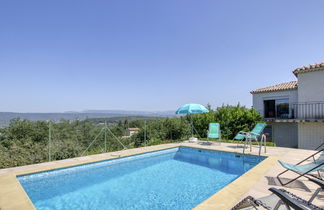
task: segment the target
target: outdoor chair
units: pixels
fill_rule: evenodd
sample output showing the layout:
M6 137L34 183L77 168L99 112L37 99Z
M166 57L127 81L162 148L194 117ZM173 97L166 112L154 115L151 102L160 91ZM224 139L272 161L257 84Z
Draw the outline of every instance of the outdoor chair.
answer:
M284 190L285 189L269 188L272 194L258 199L256 199L251 196L245 198L232 208L232 210L247 209L281 209L302 209L300 210L316 209L320 210L322 208L312 204L312 202L319 192L324 189L324 182L310 178L309 177L309 181L311 181L318 185L319 185L319 189L314 192L314 193L308 201L293 194L288 191Z
M320 170L324 168L324 149L318 151L312 155L303 160L296 164L291 164L278 160L278 161L286 170L281 173L277 175L277 177L279 181L283 186L288 184L298 179L303 176L306 177L311 176L321 180L323 180L322 176L321 178ZM292 171L298 174L299 176L285 183L284 184L280 178L280 176L289 171ZM300 163L303 163L308 160L312 157L312 162L303 164ZM315 155L321 155L316 159L315 160ZM313 172L317 172L317 176L311 173Z
M238 140L241 141L245 140L244 147L244 148L246 147L246 143L249 143L250 145L250 151L251 149L251 144L253 140L257 142L258 142L258 138L260 138L261 136L261 141L262 141L262 133L267 124L265 123L257 123L253 129L252 131L248 132L241 131L237 133L237 134L234 138L234 140ZM237 144L236 148L238 146L238 142ZM259 143L263 144L262 143L262 142Z
M220 124L218 123L209 123L209 128L207 132L207 142L203 142L203 144L207 145L211 145L211 141L210 143L209 139L219 139L219 140L221 139L221 135Z

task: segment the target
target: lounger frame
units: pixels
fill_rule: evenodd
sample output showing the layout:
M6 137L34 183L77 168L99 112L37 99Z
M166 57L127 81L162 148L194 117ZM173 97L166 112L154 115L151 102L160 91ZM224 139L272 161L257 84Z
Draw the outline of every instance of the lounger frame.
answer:
M303 173L300 173L296 171L290 169L286 169L286 170L277 175L277 178L282 186L284 186L295 181L301 177L305 177L309 178L309 176L322 180L324 180L323 179L320 174L319 170L317 171L318 175L318 176L309 173L313 171L318 168L319 168L324 165L324 162L315 167ZM289 171L291 171L298 174L299 175L295 178L285 183L280 179L280 176L284 174ZM324 151L324 149L322 149L312 155L294 165L298 165L310 159L311 158L313 158L313 161L316 162L315 157L318 154Z
M267 206L270 205L264 202L251 196L248 196L241 201L232 208L232 210L237 210L242 208L253 207L258 210L261 205L264 209L270 210L272 209L277 210L278 210L281 205L285 205L287 209L291 209L291 208L300 210L319 209L317 210L323 209L313 204L312 203L313 199L317 196L320 190L324 190L324 182L315 179L309 178L309 181L311 181L318 185L319 185L319 189L317 189L309 201L306 201L306 200L295 195L290 192L283 189L271 188L269 188L269 192L270 191L274 194L279 197L280 201L279 199L275 206Z

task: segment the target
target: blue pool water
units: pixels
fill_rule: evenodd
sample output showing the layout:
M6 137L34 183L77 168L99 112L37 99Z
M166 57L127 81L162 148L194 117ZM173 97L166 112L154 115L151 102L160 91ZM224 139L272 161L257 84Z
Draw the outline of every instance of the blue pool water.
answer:
M224 187L263 160L264 157L246 155L244 156L232 153L199 149L184 147L175 148L110 160L61 169L26 175L17 177L19 181L37 209L151 209L191 209Z

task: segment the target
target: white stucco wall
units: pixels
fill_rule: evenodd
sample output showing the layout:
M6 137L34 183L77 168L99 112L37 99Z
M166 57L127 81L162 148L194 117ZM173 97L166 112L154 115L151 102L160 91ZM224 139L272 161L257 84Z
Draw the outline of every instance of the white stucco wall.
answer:
M324 122L304 122L302 123L298 123L298 148L307 149L314 149L324 142Z
M299 103L310 102L315 102L324 101L324 70L320 71L319 71L304 73L302 73L298 75L298 101Z
M259 93L253 94L253 106L263 117L264 115L264 100L283 99L288 98L289 100L289 104L296 103L298 100L298 95L297 90L291 90L289 91L281 91L271 92Z
M298 125L297 123L279 122L273 122L275 123L271 123L272 127L272 137L277 146L282 147L286 147L297 148L298 146Z

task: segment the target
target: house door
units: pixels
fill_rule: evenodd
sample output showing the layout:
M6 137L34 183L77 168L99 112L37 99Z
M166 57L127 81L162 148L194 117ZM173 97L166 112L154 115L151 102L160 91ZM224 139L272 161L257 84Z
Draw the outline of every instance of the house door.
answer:
M264 103L264 114L265 118L275 118L276 109L275 108L275 100L265 100Z

